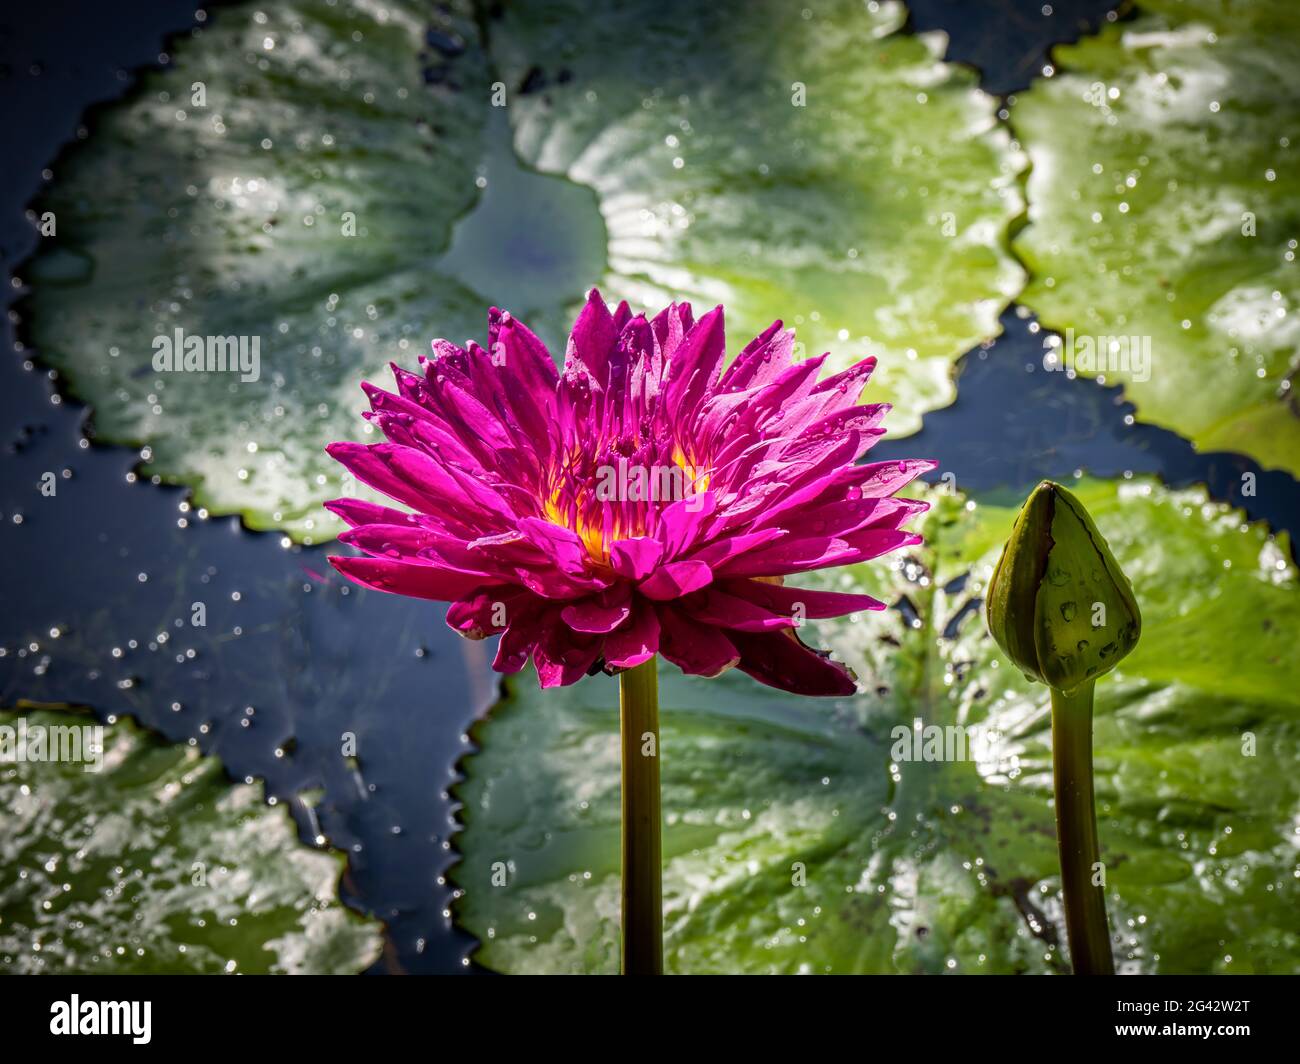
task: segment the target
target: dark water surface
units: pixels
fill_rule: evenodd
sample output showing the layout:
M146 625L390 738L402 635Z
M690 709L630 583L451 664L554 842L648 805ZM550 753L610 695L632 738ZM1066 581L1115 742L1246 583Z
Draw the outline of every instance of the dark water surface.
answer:
M349 855L344 900L389 922L389 943L377 971L462 972L473 940L450 925L442 876L451 862L455 812L448 795L468 727L495 697L489 645L461 641L445 627L438 606L350 588L326 565L326 549L289 547L278 535L248 533L233 519L205 520L188 508L185 491L134 480L138 453L90 445L83 432L84 410L58 396L57 385L17 343L12 319L0 327L0 613L0 705L23 699L88 704L103 714L124 713L220 756L235 777L264 777L268 792L290 804L306 841L326 838ZM1013 309L1004 316L1005 335L962 360L958 403L928 417L920 435L879 445L871 457L937 456L962 490L1020 495L1038 478L1153 472L1176 484L1198 482L1282 530L1298 527L1300 485L1283 473L1264 473L1239 455L1200 455L1172 432L1126 422L1132 410L1114 390L1041 370L1043 332ZM62 144L74 137L86 107L119 95L130 85L126 69L158 60L166 35L193 26L193 4L157 0L148 6L47 2L0 22L0 103L7 159L0 173L0 247L7 281L38 239L23 214ZM1097 24L1111 5L1104 2L1058 4L1045 17L1041 3L965 4L922 0L911 5L914 27L952 31L951 57L980 65L993 92L1019 89L1041 65L1046 45ZM1241 499L1242 473L1258 472L1257 495ZM49 471L57 476L57 495L42 497L39 481ZM348 734L355 735L356 759L341 754ZM192 625L196 602L206 611L206 627ZM6 307L21 293L6 282Z

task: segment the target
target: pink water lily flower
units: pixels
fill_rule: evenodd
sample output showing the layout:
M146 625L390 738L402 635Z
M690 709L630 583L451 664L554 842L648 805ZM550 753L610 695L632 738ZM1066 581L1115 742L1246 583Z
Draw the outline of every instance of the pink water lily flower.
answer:
M725 368L723 308L717 307L696 321L688 304L672 304L649 321L622 303L613 314L594 290L573 327L561 372L538 337L507 313L490 311L487 348L436 340L417 374L394 366L396 395L363 383L373 409L365 415L383 431L388 443L333 443L328 451L358 478L414 512L343 498L327 505L351 527L339 538L367 555L329 559L340 572L366 587L450 603L447 624L472 639L501 634L494 669L516 674L532 656L542 687L571 684L590 672L626 670L660 654L690 674L714 676L733 666L772 687L810 695L845 695L856 690L851 671L798 639L802 621L885 607L870 596L801 589L784 582L809 571L863 561L920 541L901 527L926 505L893 494L936 463L924 460L856 464L880 436L888 404L858 405L873 357L819 382L824 356L795 361L793 333L775 321Z

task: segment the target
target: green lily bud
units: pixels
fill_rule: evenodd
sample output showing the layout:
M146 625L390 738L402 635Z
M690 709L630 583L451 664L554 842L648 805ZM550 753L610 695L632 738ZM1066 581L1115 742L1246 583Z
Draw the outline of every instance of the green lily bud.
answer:
M998 645L1027 676L1068 694L1108 672L1135 647L1140 634L1141 616L1130 585L1083 504L1068 490L1045 480L1034 490L1019 513L990 581L986 605L987 624Z

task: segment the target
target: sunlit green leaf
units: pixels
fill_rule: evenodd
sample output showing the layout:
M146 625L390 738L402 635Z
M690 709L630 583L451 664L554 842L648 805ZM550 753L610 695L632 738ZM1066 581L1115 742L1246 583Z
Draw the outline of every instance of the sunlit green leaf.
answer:
M338 531L319 503L354 489L322 451L328 441L362 435L360 379L385 379L390 359L412 366L434 336L483 339L486 308L495 302L534 325L559 354L570 315L591 283L650 309L677 297L727 302L733 350L777 316L798 327L810 354L830 348L839 362L871 352L884 356L873 396L898 401L893 430L915 429L923 411L952 401L952 361L997 330L997 317L1023 276L1004 248L1008 222L1020 209L1017 155L970 71L940 62L938 40L905 34L900 5L828 0L806 10L779 3L638 3L592 14L579 4L433 5L400 0L377 4L299 0L218 8L194 39L177 41L169 67L144 74L127 101L96 114L86 141L66 153L38 210L54 214L57 231L22 273L32 292L22 309L36 350L92 408L99 438L148 446L146 471L196 486L199 504L316 542ZM259 341L257 381L230 371L159 372L154 341L175 334L207 342L213 336Z
M872 395L897 404L890 425L894 432L914 431L923 412L952 402L951 365L960 354L998 332L997 316L1019 289L1024 274L1003 248L1008 223L1022 208L1017 178L1022 161L995 120L996 100L978 91L975 72L941 62L942 38L899 32L907 15L901 4L830 0L804 5L771 0L701 4L691 0L615 5L594 18L581 0L507 4L502 24L490 27L492 53L508 85L531 79L537 88L511 104L519 151L530 164L596 189L609 235L609 272L601 284L606 295L654 307L674 298L726 304L730 336L741 343L777 317L796 327L807 354L831 351L838 366L872 352L882 357Z
M1300 473L1300 421L1293 384L1300 357L1300 287L1295 260L1300 230L1300 180L1292 157L1300 143L1300 89L1292 72L1300 41L1300 9L1290 0L1259 0L1233 4L1211 0L1157 0L1141 4L1140 15L1054 53L1061 70L1019 96L1011 119L1030 157L1029 224L1015 244L1034 274L1021 300L1056 330L1072 329L1074 357L1060 362L1123 387L1142 419L1176 430L1204 450L1242 451L1267 467Z
M96 721L84 713L20 708L0 715L0 965L16 973L355 973L375 962L381 949L379 926L345 909L336 896L342 860L300 844L288 810L265 803L260 785L229 782L220 763L190 747L166 743L124 719L102 728L102 759L94 758L90 732ZM41 760L54 748L54 728L64 729L58 741L64 760Z
M841 570L829 586L860 588L898 604L899 609L821 625L809 636L855 667L864 692L850 701L810 699L777 693L733 672L715 681L685 680L669 665L661 668L666 964L674 972L1046 972L1067 970L1052 805L1047 689L1028 682L1002 658L984 626L978 600L1015 510L942 495L923 525L927 546L897 563ZM1116 958L1123 970L1173 972L1293 971L1300 935L1294 903L1296 863L1292 814L1300 797L1300 665L1293 648L1300 598L1286 546L1196 490L1172 491L1144 482L1084 482L1074 487L1133 582L1145 621L1138 649L1098 686L1095 742L1099 829ZM617 965L619 796L616 681L598 677L543 694L527 673L473 735L480 749L467 759L457 918L483 942L478 960L504 971L613 971ZM901 759L894 728L913 733L922 760ZM925 741L935 736L952 745L928 761Z

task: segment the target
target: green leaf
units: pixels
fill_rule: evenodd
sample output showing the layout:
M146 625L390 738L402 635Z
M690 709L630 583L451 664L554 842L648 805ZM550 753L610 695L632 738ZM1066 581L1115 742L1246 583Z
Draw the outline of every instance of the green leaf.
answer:
M1122 385L1142 419L1173 429L1204 450L1242 451L1264 466L1300 474L1300 423L1293 386L1300 359L1300 288L1295 261L1300 225L1300 179L1290 155L1300 143L1300 89L1289 71L1300 42L1300 9L1288 0L1231 5L1205 0L1155 0L1142 4L1139 18L1109 26L1099 36L1055 51L1060 73L1036 83L1016 101L1011 119L1030 157L1029 222L1014 244L1033 274L1021 300L1055 330L1075 330L1076 371ZM1112 337L1129 346L1130 339L1149 344L1150 368L1120 358L1091 365L1077 361L1090 342L1106 357Z
M923 523L926 547L895 562L840 570L825 586L866 591L896 603L896 610L819 624L809 638L855 668L864 693L848 700L807 699L775 692L735 673L700 682L661 666L666 967L675 972L1047 972L1068 970L1052 810L1049 697L1002 659L983 622L979 598L1015 511L941 494ZM1122 969L1156 973L1300 970L1300 929L1293 904L1296 870L1292 813L1300 796L1300 668L1293 646L1300 601L1286 546L1196 490L1172 491L1148 482L1084 482L1074 487L1131 579L1145 619L1142 641L1098 687L1095 739L1099 831L1117 959ZM477 960L502 971L613 971L617 966L619 796L616 681L601 677L543 694L529 675L477 728L458 794L464 803L456 917L483 942ZM935 735L952 746L924 748Z
M260 784L230 784L219 761L188 746L168 744L124 719L102 727L102 768L94 770L89 715L35 708L0 712L0 954L5 970L22 973L356 973L379 958L380 927L343 907L336 894L342 859L301 845L288 809L266 804ZM21 733L26 736L25 750L35 758L37 729L75 729L80 760L17 760Z
M475 18L468 0L432 6L410 0L373 5L302 0L290 5L245 4L218 10L193 39L177 41L169 68L147 73L126 101L97 114L90 136L58 162L56 182L36 210L53 214L57 230L24 272L31 343L93 409L98 438L146 446L146 473L196 486L197 504L312 542L332 538L339 526L319 504L354 489L322 451L329 440L362 436L360 379L385 380L390 359L412 366L433 337L484 339L486 307L496 302L533 324L558 353L575 307L592 282L651 309L675 297L727 301L734 349L778 316L799 327L808 351L833 350L838 363L871 351L884 356L873 394L899 403L893 430L914 430L923 411L952 401L951 365L963 351L997 332L997 316L1023 278L1005 248L1007 225L1021 208L1016 176L1022 164L970 71L940 62L936 40L902 33L902 7L838 0L805 19L786 4L635 3L593 19L586 4L507 5L504 16ZM260 343L257 381L229 371L157 372L155 338L247 337ZM806 87L806 107L794 106L796 81ZM540 92L529 64L545 63Z
M897 405L889 425L894 433L915 431L922 413L953 401L952 364L963 352L998 333L998 314L1021 288L1024 273L1004 248L1009 222L1023 210L1017 178L1023 161L994 117L998 103L978 90L974 71L941 62L945 37L900 32L907 15L901 4L837 0L810 5L748 0L703 4L688 0L620 5L594 18L583 0L542 0L506 5L503 22L490 28L493 55L508 85L533 77L541 88L512 102L517 147L527 163L596 189L609 236L609 268L601 292L639 306L659 306L674 298L726 306L733 349L778 318L795 327L808 355L829 351L837 368L870 352L881 356L872 395Z
M127 102L102 112L88 141L70 153L42 209L55 212L58 239L28 270L33 339L43 358L62 372L73 392L93 404L96 434L106 440L150 445L148 472L196 485L198 502L218 512L242 511L253 528L286 527L307 542L332 538L338 526L318 505L348 489L323 446L360 433L361 379L386 377L389 359L413 364L435 334L462 339L484 332L485 302L438 265L451 243L453 222L476 203L476 168L485 149L480 92L486 66L464 1L439 14L413 0L370 6L307 0L291 5L248 4L218 11L193 40L177 42L170 68L145 74ZM156 373L153 366L155 336L171 337L179 327L189 336L246 336L260 339L260 379L246 383L232 372ZM421 60L430 27L466 44L460 56ZM426 86L421 70L436 71L443 83Z

